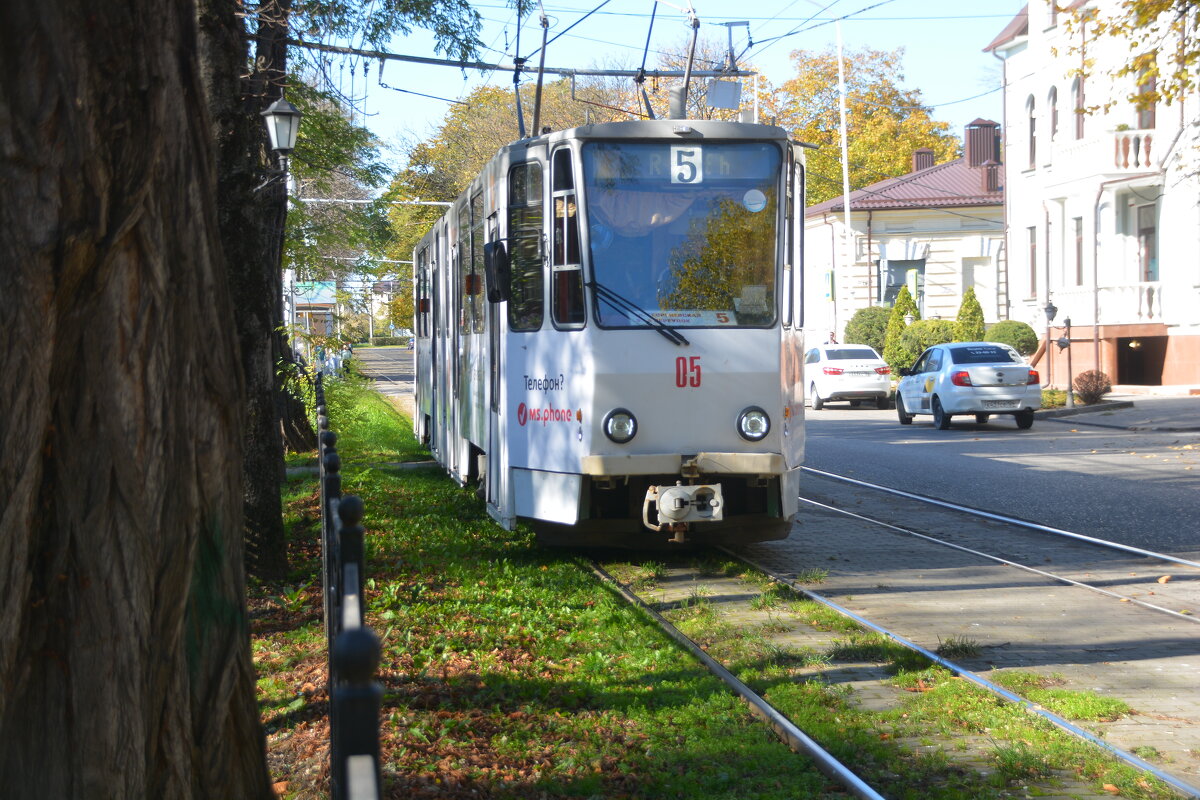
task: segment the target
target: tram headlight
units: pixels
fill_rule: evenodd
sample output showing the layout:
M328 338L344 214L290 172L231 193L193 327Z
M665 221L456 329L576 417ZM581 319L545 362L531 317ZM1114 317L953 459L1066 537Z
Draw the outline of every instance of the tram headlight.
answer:
M748 441L757 442L765 438L770 431L770 418L762 408L752 406L742 411L738 418L737 429L740 436Z
M626 443L633 439L637 432L637 420L631 412L623 408L618 408L608 412L603 421L603 430L606 436L615 443L622 444Z

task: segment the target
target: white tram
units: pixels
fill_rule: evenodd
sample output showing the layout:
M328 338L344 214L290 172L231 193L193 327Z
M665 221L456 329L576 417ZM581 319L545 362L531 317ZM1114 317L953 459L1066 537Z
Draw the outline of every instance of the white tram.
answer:
M416 432L457 482L479 482L490 515L506 528L529 519L544 543L646 546L668 541L747 542L785 538L798 509L798 484L804 448L801 354L803 151L778 127L718 121L662 120L595 124L521 140L504 147L415 248Z

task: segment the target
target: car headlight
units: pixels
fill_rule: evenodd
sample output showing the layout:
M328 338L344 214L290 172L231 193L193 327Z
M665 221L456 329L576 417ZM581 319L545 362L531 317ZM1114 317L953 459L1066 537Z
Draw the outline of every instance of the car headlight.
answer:
M740 413L737 423L737 429L740 436L745 439L752 442L760 441L766 437L770 429L770 418L763 409L756 407L749 407Z
M605 417L602 425L605 435L612 441L619 444L624 444L633 439L637 432L638 425L635 416L625 408L618 408L609 412Z

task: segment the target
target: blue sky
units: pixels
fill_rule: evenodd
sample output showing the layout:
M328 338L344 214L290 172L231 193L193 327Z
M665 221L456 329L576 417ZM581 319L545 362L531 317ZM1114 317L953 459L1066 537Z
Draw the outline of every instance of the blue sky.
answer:
M734 50L740 53L747 47L747 29L755 44L745 55L773 84L784 81L793 73L789 55L795 49L823 50L836 44L835 18L840 17L845 48L904 49L905 87L920 89L925 102L958 133L976 117L1001 120L1001 64L990 54L981 51L1025 4L1019 0L757 0L692 0L704 36L727 42L725 22L748 21L750 27L734 26ZM435 129L452 102L483 83L511 87L511 72L466 72L453 68L390 61L380 75L378 64L348 59L332 61L330 70L347 92L365 98L366 124L389 145L425 138ZM543 0L550 21L549 36L563 35L547 47L546 65L565 68L636 67L641 63L654 0L610 0L584 20L604 0ZM481 0L474 4L485 20L482 61L511 64L516 27L514 13L500 0ZM655 48L685 43L690 32L684 14L665 3L658 3L647 67L653 66ZM417 30L410 36L393 40L391 52L436 58L431 37ZM537 16L526 20L521 36L521 53L529 56L541 42Z

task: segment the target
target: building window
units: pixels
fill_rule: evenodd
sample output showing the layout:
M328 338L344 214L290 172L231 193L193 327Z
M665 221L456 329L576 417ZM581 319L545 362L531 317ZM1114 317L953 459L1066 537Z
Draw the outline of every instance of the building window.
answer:
M1137 108L1137 129L1146 130L1154 129L1156 125L1156 102L1157 98L1156 85L1156 77L1150 68L1144 68L1140 73L1135 101Z
M1083 283L1083 217L1074 217L1073 224L1075 241L1074 252L1075 280L1075 284L1080 287Z
M1057 87L1052 87L1048 96L1049 128L1049 139L1051 142L1055 141L1057 134L1059 125L1057 101Z
M907 285L920 313L924 314L924 283L925 259L907 260L893 260L889 259L876 262L878 266L879 304L888 307L893 307L901 287Z
M1030 169L1036 168L1036 112L1034 99L1031 95L1028 100L1026 109L1027 113L1028 145L1028 165Z
M1141 276L1140 280L1144 282L1153 282L1158 280L1158 270L1156 240L1156 206L1152 204L1137 206L1136 220L1137 224L1137 236Z
M1028 265L1029 287L1028 297L1033 298L1037 297L1037 231L1036 227L1027 227L1028 243Z
M1081 76L1075 79L1072 85L1072 104L1074 115L1074 137L1076 140L1084 138L1085 130L1085 107L1084 84L1083 77Z

